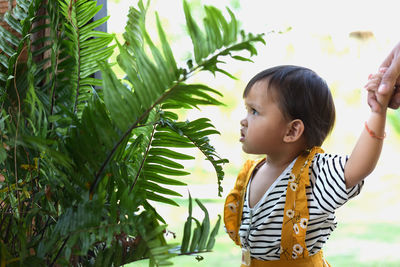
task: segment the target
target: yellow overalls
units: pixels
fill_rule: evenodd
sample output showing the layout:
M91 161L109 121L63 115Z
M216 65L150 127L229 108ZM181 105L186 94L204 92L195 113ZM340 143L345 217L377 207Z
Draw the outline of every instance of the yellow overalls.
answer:
M324 152L320 147L315 147L310 151L300 155L293 166L287 189L281 237L281 251L280 260L268 261L264 261L251 258L249 252L243 254L242 257L246 258L240 267L262 267L266 266L283 267L325 267L330 266L323 258L322 250L314 255L309 256L305 241L307 226L309 218L309 212L307 206L306 186L310 184L309 177L309 167L315 154ZM234 188L226 197L224 209L224 221L227 232L231 238L237 245L241 245L239 234L238 234L241 223L245 192L247 185L254 170L264 159L257 161L247 161L238 176Z

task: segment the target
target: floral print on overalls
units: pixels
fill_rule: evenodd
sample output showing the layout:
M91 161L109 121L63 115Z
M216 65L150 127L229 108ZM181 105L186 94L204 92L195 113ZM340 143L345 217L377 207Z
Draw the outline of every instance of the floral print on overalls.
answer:
M324 152L320 147L314 147L307 153L300 155L293 166L287 188L281 236L281 250L280 259L289 260L294 260L308 257L308 252L305 241L308 222L309 220L309 213L307 204L306 187L310 185L309 174L309 167L315 154Z

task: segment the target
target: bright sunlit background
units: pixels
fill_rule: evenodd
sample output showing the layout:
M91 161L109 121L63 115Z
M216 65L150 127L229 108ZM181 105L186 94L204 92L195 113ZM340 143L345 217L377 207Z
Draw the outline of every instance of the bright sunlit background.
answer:
M258 45L259 55L252 58L254 62L227 62L226 69L239 79L232 80L224 76L201 75L193 79L217 89L225 95L221 100L226 106L182 113L182 118L191 120L200 117L209 117L221 133L212 140L222 158L228 158L230 163L225 165L224 196L232 187L237 173L245 159L252 157L243 153L239 141L239 121L244 115L242 92L249 79L261 70L275 65L286 64L302 65L313 69L327 81L333 93L337 112L336 125L333 132L323 145L324 151L340 154L350 154L369 112L363 87L367 80L368 74L376 72L381 62L400 39L399 28L400 0L367 1L339 0L334 1L312 0L303 1L275 0L232 0L206 1L194 0L190 2L196 16L202 16L202 5L213 5L224 11L226 5L234 12L246 32L265 33L266 45ZM375 172L367 178L362 193L337 211L338 227L324 248L325 256L333 267L350 266L400 266L400 195L400 177L398 169L400 154L400 135L389 125L382 155ZM184 16L181 0L152 0L148 14L148 28L151 33L154 29L154 11L158 12L176 57L183 66L192 49L191 43L184 29ZM199 154L196 160L187 165L193 174L186 178L192 196L203 200L210 212L211 222L215 223L218 214L222 214L223 198L217 196L216 176L211 165L203 160L203 156ZM204 260L198 263L193 256L174 258L175 266L239 266L240 253L221 228L213 253L203 254ZM116 33L119 39L124 29L129 6L136 5L137 1L125 0L108 0L108 12L111 17L108 23L108 31ZM170 230L177 233L177 240L182 239L181 229L187 216L187 201L180 199L181 208L163 207L160 211L168 221ZM147 263L139 262L128 266L147 266ZM176 189L187 197L187 188ZM199 211L197 218L202 219L202 215Z

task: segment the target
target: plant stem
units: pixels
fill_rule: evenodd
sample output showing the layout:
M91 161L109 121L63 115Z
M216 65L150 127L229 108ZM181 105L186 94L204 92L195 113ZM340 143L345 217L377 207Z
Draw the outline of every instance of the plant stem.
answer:
M155 102L155 103L144 112L142 114L129 128L122 136L114 146L101 166L98 172L96 173L94 181L91 185L89 192L91 194L92 194L97 185L101 175L117 149L126 137L130 134L132 130L138 127L138 125L150 112L152 110L166 98L174 89L178 87L179 83L183 82L183 78L174 85L164 94L158 99Z
M63 243L59 250L58 251L56 256L53 260L52 263L48 266L51 267L53 266L57 259L60 255L66 244L66 243L70 237L69 235L66 239L64 239Z
M74 25L74 28L76 28L77 34L77 51L78 55L77 70L77 76L78 74L77 81L77 85L75 99L74 108L74 112L76 115L77 110L77 106L79 94L80 86L80 71L81 61L80 46L79 35L80 37L79 29L78 27Z
M55 66L53 69L52 75L53 75L52 83L51 96L51 100L50 115L53 115L55 100L55 96L56 80L56 76L58 69L58 60L59 58L58 45L56 45L57 51L52 50L52 54L53 52L55 55ZM50 128L51 129L53 124L51 121ZM60 37L58 36L56 37L59 37L55 39L57 39Z
M18 179L17 158L17 144L19 127L21 108L21 106L20 97L16 83L16 79L17 67L19 59L22 54L22 52L26 49L25 45L17 57L14 67L14 79L13 84L14 82L14 88L16 92L18 103L18 112L17 117L16 128L14 146L14 158L15 178L15 189L17 189L18 184ZM18 213L20 210L20 199L19 195L18 190L16 190L16 195L18 202Z
M152 140L153 139L156 127L156 125L154 125L151 135L148 145L146 149L146 151L141 162L141 164L138 170L135 178L132 185L131 186L129 191L129 195L131 193L133 189L136 184L142 169L144 165L144 163L146 159L151 146Z

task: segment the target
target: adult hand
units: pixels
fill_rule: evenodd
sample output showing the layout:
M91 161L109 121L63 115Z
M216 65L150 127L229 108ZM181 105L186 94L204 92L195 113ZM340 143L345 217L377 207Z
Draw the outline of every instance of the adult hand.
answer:
M369 75L367 84L363 87L368 91L368 103L371 108L372 113L373 112L378 113L386 112L391 96L390 94L379 94L378 92L378 88L380 85L383 77L387 70L387 68L380 68L378 73Z
M380 67L383 68L387 68L387 69L383 76L379 87L378 92L383 95L391 94L392 96L389 103L389 107L397 110L400 106L400 89L399 91L400 83L400 41L392 50L383 62ZM368 93L368 98L372 97L372 93Z

